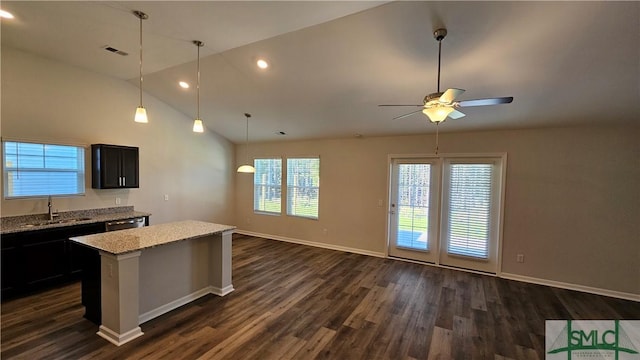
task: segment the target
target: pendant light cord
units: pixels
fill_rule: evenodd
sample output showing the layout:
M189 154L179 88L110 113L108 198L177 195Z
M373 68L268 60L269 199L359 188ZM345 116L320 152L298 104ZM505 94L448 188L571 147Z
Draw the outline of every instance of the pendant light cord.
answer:
M249 160L248 145L248 136L249 132L248 123L250 115L247 113L245 114L246 118L246 136L245 145L246 159L246 163L249 164Z
M139 83L140 87L140 107L142 107L142 94L143 90L142 86L143 82L143 52L142 31L142 26L143 16L139 15L138 16L140 20L140 57L139 61L140 73L140 79Z
M196 42L197 50L197 100L197 119L200 119L200 47L202 46L200 42Z

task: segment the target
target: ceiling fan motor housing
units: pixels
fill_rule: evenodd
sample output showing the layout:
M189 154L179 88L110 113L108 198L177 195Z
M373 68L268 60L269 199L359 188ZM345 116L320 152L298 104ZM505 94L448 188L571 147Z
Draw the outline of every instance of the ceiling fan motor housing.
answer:
M429 105L433 105L437 103L439 104L440 102L439 100L440 98L443 94L443 92L435 92L437 93L432 93L426 96L425 97L423 101L425 106Z

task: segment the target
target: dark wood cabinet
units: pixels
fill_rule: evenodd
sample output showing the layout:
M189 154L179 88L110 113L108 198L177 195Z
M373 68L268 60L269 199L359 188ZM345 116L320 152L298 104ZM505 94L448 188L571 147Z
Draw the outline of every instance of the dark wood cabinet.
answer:
M105 228L104 223L96 223L92 224L77 225L58 228L5 234L0 238L1 246L2 277L1 281L2 299L6 299L22 294L33 292L63 283L79 279L81 275L86 254L80 246L68 239L72 237L104 232Z
M139 149L135 147L101 144L92 144L92 188L101 189L126 188L139 188Z
M7 234L0 237L1 245L0 259L1 267L1 289L0 293L2 294L15 292L23 282L23 273L15 270L24 262L21 256L22 254L19 248L19 240L17 234Z

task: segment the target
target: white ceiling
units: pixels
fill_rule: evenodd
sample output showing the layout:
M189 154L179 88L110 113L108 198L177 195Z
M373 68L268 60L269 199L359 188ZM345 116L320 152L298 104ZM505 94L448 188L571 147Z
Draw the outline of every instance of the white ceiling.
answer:
M206 127L237 143L245 140L245 111L253 114L250 127L251 141L390 135L435 132L435 128L421 113L393 122L392 117L414 110L409 108L378 108L377 103L420 104L425 95L436 91L437 45L431 34L437 27L446 27L450 33L443 42L441 89L452 87L467 89L460 100L514 95L513 104L462 109L468 116L441 124L440 131L459 131L592 124L637 123L640 119L640 2L382 2L342 1L176 2L154 1L128 2L2 2L1 7L16 14L15 21L2 20L2 44L129 81L137 87L138 57L138 20L130 11L136 8L151 16L144 23L144 91L159 98L192 118L196 112L195 86L186 91L177 86L178 80L196 81L196 49L191 40L205 41L201 54L201 115ZM266 57L272 66L264 72L254 65L257 57ZM106 44L130 53L126 58L101 49ZM154 109L148 108L151 125ZM279 131L287 132L286 136L275 135Z

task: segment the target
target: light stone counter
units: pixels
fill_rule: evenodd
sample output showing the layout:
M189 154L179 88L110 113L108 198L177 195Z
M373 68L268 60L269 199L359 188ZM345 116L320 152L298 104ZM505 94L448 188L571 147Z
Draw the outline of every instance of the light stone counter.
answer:
M123 230L90 235L70 238L72 241L115 255L124 254L129 252L141 250L178 241L188 240L233 230L237 227L234 226L224 225L192 220L160 224L145 227Z
M99 252L99 264L97 253L91 266L87 264L84 273L95 273L95 277L87 275L83 280L83 303L90 314L99 309L100 325L98 335L118 346L144 335L139 325L201 297L210 294L225 296L234 290L232 283L232 254L231 249L234 226L216 224L200 221L188 220L71 238L69 239ZM85 288L94 290L85 294ZM98 282L99 286L89 286ZM90 272L86 269L97 269Z

